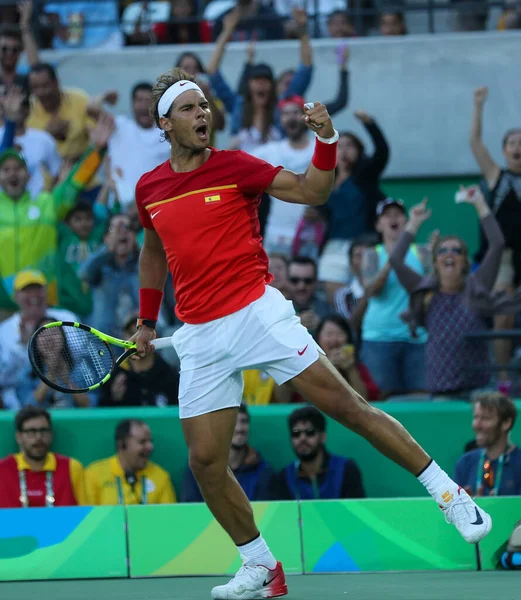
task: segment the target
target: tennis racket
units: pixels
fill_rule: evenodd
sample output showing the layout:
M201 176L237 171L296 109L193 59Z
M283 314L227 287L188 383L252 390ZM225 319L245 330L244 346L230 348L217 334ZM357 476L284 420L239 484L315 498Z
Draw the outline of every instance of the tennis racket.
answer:
M37 376L50 387L58 391L68 393L84 393L97 389L109 380L117 366L138 351L135 342L119 339L105 334L89 326L80 323L59 321L43 325L36 330L29 341L28 356ZM172 347L171 338L159 338L151 342L156 349ZM125 349L119 358L115 356L113 345Z

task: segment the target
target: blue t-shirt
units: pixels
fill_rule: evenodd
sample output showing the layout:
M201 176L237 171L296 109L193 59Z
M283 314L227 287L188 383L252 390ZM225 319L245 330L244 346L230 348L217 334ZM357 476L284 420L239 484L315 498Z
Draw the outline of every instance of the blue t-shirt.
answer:
M498 494L500 496L521 495L521 449L516 447L506 454L504 459L503 468ZM476 449L461 456L456 465L454 480L461 486L465 488L470 487L473 494L476 494L477 472L480 465L483 451L482 449ZM499 458L491 462L491 470L497 478ZM482 485L483 495L489 496L491 489L486 485ZM498 483L494 481L494 486Z
M419 328L417 332L417 338L412 338L408 325L398 316L407 309L409 304L409 294L400 283L395 272L391 270L384 287L378 296L370 298L367 310L364 316L362 332L362 340L370 342L401 342L426 343L427 333L425 329ZM405 264L420 274L424 274L424 269L414 244L409 250L406 256ZM376 248L378 256L378 270L382 269L388 261L388 255L384 246L379 244Z
M365 197L362 191L354 181L352 177L350 177L331 193L327 206L329 214L329 226L328 239L334 239L351 240L363 234L366 230L366 208Z

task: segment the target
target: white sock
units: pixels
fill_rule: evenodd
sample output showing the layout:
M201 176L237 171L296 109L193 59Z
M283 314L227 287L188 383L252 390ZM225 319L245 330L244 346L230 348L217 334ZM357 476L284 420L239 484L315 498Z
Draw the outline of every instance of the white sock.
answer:
M271 570L275 569L277 562L276 560L270 551L265 541L260 534L256 539L246 544L238 546L238 549L244 562L250 562L255 564L264 566Z
M444 506L449 504L457 494L459 487L447 474L447 473L440 468L434 460L430 464L418 477L419 482L422 483L432 497L437 501L439 505Z

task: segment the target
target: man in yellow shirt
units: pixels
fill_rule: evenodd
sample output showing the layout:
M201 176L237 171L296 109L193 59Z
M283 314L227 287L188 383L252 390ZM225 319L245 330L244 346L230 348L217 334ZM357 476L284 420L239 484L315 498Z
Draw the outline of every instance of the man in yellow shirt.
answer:
M116 428L115 435L117 454L109 458L92 463L85 471L86 496L88 505L146 504L167 504L176 502L176 495L169 476L167 472L159 466L149 460L153 450L153 445L150 428L145 422L135 419L128 419L119 423Z

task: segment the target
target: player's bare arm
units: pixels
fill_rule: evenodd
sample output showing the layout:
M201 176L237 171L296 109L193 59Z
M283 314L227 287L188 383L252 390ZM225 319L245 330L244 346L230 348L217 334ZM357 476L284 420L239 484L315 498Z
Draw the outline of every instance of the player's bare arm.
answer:
M334 128L330 117L325 106L320 103L314 103L313 107L306 110L303 117L309 129L319 136L312 161L305 173L299 174L284 169L279 172L265 192L283 201L314 206L322 205L326 203L332 190L335 175L336 161L336 147L338 135Z

